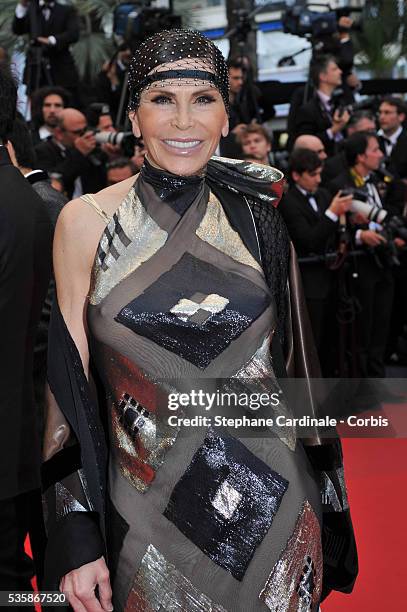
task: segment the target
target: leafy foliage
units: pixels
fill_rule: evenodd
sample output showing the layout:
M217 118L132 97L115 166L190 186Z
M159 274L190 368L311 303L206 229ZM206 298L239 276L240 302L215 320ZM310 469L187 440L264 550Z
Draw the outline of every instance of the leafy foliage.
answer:
M358 59L378 77L385 76L390 76L397 59L407 51L407 9L404 2L397 0L367 0L365 8L365 14L363 22L363 31L356 35L357 50L359 51Z

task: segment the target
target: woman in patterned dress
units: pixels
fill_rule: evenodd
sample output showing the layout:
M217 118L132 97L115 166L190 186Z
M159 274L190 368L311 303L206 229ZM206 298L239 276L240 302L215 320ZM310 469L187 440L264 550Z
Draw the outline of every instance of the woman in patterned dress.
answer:
M349 589L355 577L347 566L336 585L332 575L323 582L321 531L323 512L330 511L333 490L337 515L349 522L341 471L341 454L337 443L321 446L315 436L310 453L289 429L283 438L272 430L240 439L234 430L209 424L194 428L170 425L163 405L170 390L186 389L197 379L207 389L216 390L217 378L225 379L228 389L243 394L280 392L277 378L292 370L295 331L303 333L301 309L294 288L288 293L289 241L276 207L281 196L283 175L273 168L213 157L221 136L228 134L228 90L226 65L218 49L198 32L175 30L154 35L139 47L129 73L130 97L129 114L135 136L142 136L148 153L139 177L73 201L62 211L55 235L54 262L58 298L51 327L49 382L52 393L44 469L49 537L46 571L49 586L65 591L75 612L112 610L112 597L116 610L154 610L205 611L318 610L323 588ZM89 382L91 370L95 372L104 396L97 409ZM353 537L341 534L340 543L340 562L353 544ZM306 345L296 355L296 371L308 359ZM267 416L288 413L283 399L278 408L267 407ZM332 492L321 501L320 486ZM183 408L183 415L193 415L191 404Z

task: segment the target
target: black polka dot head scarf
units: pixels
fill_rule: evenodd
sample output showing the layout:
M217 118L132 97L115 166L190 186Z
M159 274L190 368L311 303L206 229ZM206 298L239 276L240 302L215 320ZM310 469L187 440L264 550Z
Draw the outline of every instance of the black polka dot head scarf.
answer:
M221 52L215 44L198 31L183 29L172 29L158 32L150 37L140 45L132 59L129 70L128 81L130 94L128 111L135 111L139 107L141 92L148 88L162 86L164 82L168 85L180 85L191 84L215 87L221 93L226 110L229 111L229 85L227 65Z

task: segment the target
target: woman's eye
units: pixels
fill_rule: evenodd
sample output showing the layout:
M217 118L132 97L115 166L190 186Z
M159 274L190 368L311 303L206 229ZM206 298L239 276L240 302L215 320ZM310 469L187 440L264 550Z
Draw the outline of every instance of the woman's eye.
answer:
M171 103L171 98L167 96L163 95L160 95L153 98L152 97L152 102L158 104L167 104Z
M215 98L209 95L202 95L197 98L196 101L199 104L209 104L215 101Z

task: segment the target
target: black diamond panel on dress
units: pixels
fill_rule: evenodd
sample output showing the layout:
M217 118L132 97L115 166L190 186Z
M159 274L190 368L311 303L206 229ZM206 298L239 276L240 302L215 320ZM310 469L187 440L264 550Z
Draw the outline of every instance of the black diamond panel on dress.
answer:
M117 315L116 320L138 334L148 338L168 350L173 352L202 369L206 368L234 340L258 318L270 303L270 298L266 292L243 277L233 273L225 273L218 268L187 253L176 264L141 295L125 306ZM201 311L197 317L189 316L174 312L182 300L189 303L198 292L207 297L203 309L210 310L210 317ZM210 305L216 297L218 301L214 308Z
M289 483L248 450L241 442L224 432L220 434L210 429L202 446L198 449L185 473L175 486L164 514L187 537L217 564L229 572L238 580L242 580L256 548L262 541L270 527Z

